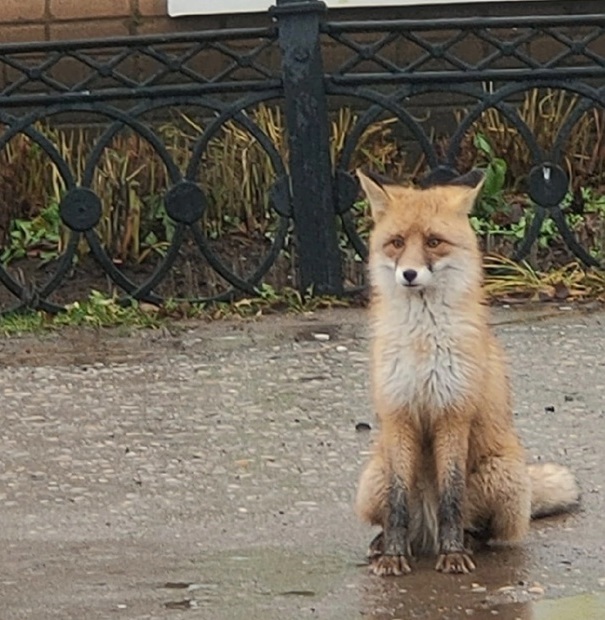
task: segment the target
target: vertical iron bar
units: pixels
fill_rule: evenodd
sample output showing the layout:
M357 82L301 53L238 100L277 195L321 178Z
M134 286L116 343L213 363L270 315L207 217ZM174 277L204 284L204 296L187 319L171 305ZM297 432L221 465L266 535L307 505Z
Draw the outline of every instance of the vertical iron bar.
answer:
M343 291L343 274L337 234L330 144L329 121L319 34L320 21L327 5L318 0L277 0L277 6L272 7L271 12L278 22L279 42L282 53L282 70L285 99L285 115L288 134L290 179L292 192L294 222L299 258L300 289L303 293L311 289L315 295L328 294L340 295Z

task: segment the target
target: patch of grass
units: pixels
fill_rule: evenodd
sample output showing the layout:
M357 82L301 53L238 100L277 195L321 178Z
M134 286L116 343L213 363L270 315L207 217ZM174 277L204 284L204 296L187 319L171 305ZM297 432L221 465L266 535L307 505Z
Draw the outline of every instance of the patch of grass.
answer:
M36 333L48 328L52 317L44 312L14 312L0 316L0 334L6 336L23 334L24 333Z
M189 302L180 302L168 300L158 312L159 316L171 319L195 319L218 320L237 318L253 318L280 313L293 313L297 314L313 312L318 310L336 307L347 307L353 304L352 300L328 296L313 296L310 290L304 296L298 290L286 287L278 291L266 284L259 287L257 296L230 301L196 304Z
M284 312L297 313L305 313L335 307L347 307L351 304L350 300L329 296L313 296L312 291L308 291L306 295L302 295L298 290L290 288L283 289L278 292L269 285L265 285L260 288L258 297L248 298L233 302L227 302L207 305L205 309L211 319L230 318L234 316L247 317L254 317Z
M147 328L157 328L162 324L163 320L157 307L146 304L140 304L133 300L130 305L124 306L118 303L116 298L108 297L97 291L92 291L88 299L82 302L75 302L66 306L65 311L54 315L41 311L19 312L13 312L0 316L0 334L8 335L57 329L67 326L83 326L99 328L106 327L129 326Z
M160 307L132 300L128 305L121 305L115 297L109 297L94 290L86 301L69 304L64 311L54 316L42 311L14 312L0 316L0 335L6 336L60 329L64 327L84 327L101 328L124 327L156 329L166 324L184 319L221 320L237 318L250 319L277 313L305 313L333 307L348 307L351 302L347 299L325 296L302 295L299 291L288 288L278 292L266 285L259 288L258 296L227 302L219 302L200 304L182 301L168 300Z
M579 262L572 262L560 268L544 272L535 269L526 262L518 263L501 256L487 255L484 260L485 270L484 289L487 296L491 299L509 301L584 301L588 300L605 301L605 270L585 268Z
M110 327L125 325L141 327L159 327L161 321L156 307L148 304L142 305L134 300L128 305L120 305L114 297L108 297L97 291L92 291L88 299L83 302L75 302L67 306L65 313L60 313L52 318L52 323L56 326L66 325L71 326Z

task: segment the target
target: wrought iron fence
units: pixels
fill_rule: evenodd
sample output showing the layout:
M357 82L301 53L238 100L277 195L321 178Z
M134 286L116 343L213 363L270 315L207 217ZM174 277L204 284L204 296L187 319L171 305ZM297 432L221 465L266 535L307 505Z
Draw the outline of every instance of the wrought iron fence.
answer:
M533 160L527 172L527 190L534 205L535 215L513 251L515 261L527 257L547 219L552 219L569 250L586 265L599 266L601 262L581 245L572 231L562 209L569 187L569 179L564 166L565 147L579 120L592 108L602 108L605 102L605 15L435 20L430 22L402 21L326 23L321 26L324 35L344 50L343 58L327 70L326 89L329 95L361 98L368 108L348 138L336 174L345 229L358 252L364 254L365 248L358 234L348 205L355 184L347 172L357 142L365 129L386 110L408 129L432 169L444 168L454 173L466 138L474 123L489 109L497 110L515 131L519 142L524 142ZM549 144L544 144L520 114L516 102L520 95L536 89L551 89L575 94L579 98ZM438 153L428 131L409 112L415 98L426 100L427 96L464 100L464 115L451 135L446 150ZM407 52L401 65L389 59L388 49L400 44ZM605 155L603 145L596 144L598 150L599 156Z
M527 191L534 205L531 223L511 250L515 259L524 258L535 246L545 222L553 221L566 245L587 266L600 262L576 237L563 210L569 187L565 148L581 117L592 109L603 109L605 90L605 15L466 19L462 20L339 22L330 20L323 3L313 0L278 0L268 27L92 41L0 45L0 68L4 78L0 94L0 152L5 172L0 171L0 196L4 204L4 262L0 268L2 310L29 307L55 312L83 289L76 284L90 275L92 285L117 290L122 296L159 304L168 296L196 299L229 299L239 292L254 294L272 268L287 254L299 289L341 295L346 289L342 234L360 258L367 252L352 207L359 193L350 169L364 131L379 119L391 116L427 167L440 173L457 173L471 127L488 109L497 110L528 149ZM252 249L234 225L228 239L208 225L209 194L214 190L204 171L216 154L213 150L226 127L251 136L272 171L261 208L268 224L261 229L260 240ZM133 217L149 217L140 211L151 208L167 232L161 244L147 238L147 255L156 257L143 265L105 242L99 231L112 228L119 207L103 191L108 173L99 163L120 135L137 136L134 158L144 146L162 170L161 194L146 202L137 195L137 186L124 177L132 210L122 221L128 243L141 243ZM9 189L42 169L52 182L62 228L52 260L6 252L19 235L35 234L30 228L15 229L15 192ZM577 94L573 107L548 145L519 112L518 98L535 88ZM331 160L330 107L341 101L356 102L360 114L346 136L335 162ZM435 126L418 119L419 109L449 109L463 110L447 141L434 139ZM275 136L254 111L269 101L284 111L286 136ZM189 127L186 158L173 150L164 121L172 114ZM49 124L71 126L94 125L85 149L49 128ZM17 136L40 153L46 164L36 170L13 156ZM96 263L94 278L84 265L92 257ZM19 160L21 167L6 174L7 164ZM125 164L115 152L113 165ZM78 148L77 170L72 157ZM247 170L247 160L236 163Z

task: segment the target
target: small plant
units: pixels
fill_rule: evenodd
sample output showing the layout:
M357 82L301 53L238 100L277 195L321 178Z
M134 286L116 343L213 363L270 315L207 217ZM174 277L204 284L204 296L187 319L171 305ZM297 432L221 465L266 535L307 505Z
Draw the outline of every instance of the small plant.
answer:
M594 213L602 215L605 215L605 194L599 195L590 187L582 187L579 189L583 207L583 212L588 213ZM571 201L571 194L568 194L565 202L564 207L568 206Z
M605 259L605 195L596 193L592 188L582 187L574 191L568 193L561 206L564 211L568 225L580 241L593 257L601 261Z
M52 329L69 326L106 327L126 326L152 328L160 326L162 321L158 308L140 304L134 300L128 305L120 305L115 297L109 297L97 291L92 291L86 300L67 305L65 311L55 315L51 315L42 311L22 312L14 312L4 315L0 315L0 333L7 335L18 333Z
M52 317L43 312L35 311L29 312L13 312L9 314L0 315L0 334L5 336L18 335L26 333L39 332L50 328Z
M478 216L488 219L495 213L503 211L507 209L507 205L503 194L505 187L507 168L507 163L503 158L496 156L490 143L486 137L480 133L474 134L474 144L477 149L479 156L479 165L486 162L485 174L485 178L477 210Z
M11 223L8 236L8 240L0 256L0 260L3 264L7 264L16 259L27 257L39 257L43 263L54 259L62 252L62 243L61 226L58 205L55 203L42 210L37 216L30 220L24 219L14 219Z
M57 314L53 319L53 324L57 326L64 325L76 326L109 327L124 325L130 325L140 327L156 327L160 324L156 307L150 306L143 312L139 303L132 299L128 305L120 305L115 297L109 297L98 291L92 291L87 300L80 302L75 302L66 306L66 312Z
M279 292L269 285L265 284L258 288L258 296L244 299L233 302L214 303L203 306L204 312L214 319L230 318L234 316L245 317L255 317L280 312L301 313L312 312L322 309L333 307L346 307L350 305L349 300L328 296L313 296L310 289L304 296L300 291L287 287L283 288Z

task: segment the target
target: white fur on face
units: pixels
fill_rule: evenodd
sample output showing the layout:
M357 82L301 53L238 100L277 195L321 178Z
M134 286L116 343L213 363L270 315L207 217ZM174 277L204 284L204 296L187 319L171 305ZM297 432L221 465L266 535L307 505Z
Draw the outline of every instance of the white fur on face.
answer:
M476 287L482 276L482 269L480 264L475 260L461 260L460 257L446 256L433 264L433 283L435 287L441 289L451 302L465 295Z

